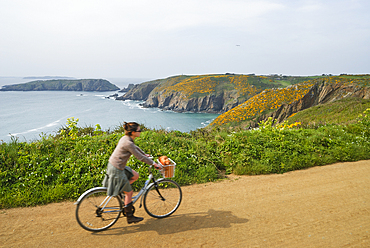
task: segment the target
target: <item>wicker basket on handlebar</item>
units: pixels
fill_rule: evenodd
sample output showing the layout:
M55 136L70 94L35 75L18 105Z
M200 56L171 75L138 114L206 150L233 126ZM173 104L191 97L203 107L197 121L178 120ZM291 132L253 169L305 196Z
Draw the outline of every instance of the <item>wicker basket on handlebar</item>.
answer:
M171 178L175 176L175 172L176 164L174 161L169 158L168 158L171 163L168 165L163 165L157 158L157 163L161 165L162 167L162 169L160 171L163 176L163 177L167 178Z

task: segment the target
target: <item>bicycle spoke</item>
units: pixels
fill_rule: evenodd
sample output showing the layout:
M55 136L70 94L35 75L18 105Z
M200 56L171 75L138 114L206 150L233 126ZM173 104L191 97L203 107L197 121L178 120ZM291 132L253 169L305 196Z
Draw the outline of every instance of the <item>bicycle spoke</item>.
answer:
M77 207L76 212L76 217L78 222L81 226L87 230L92 231L100 231L110 227L117 221L122 211L122 206L119 197L106 197L106 190L97 190L92 192L84 197L80 202Z
M182 197L182 193L180 188L177 183L173 181L168 179L164 179L157 183L157 188L154 184L150 187L144 196L144 207L148 214L153 217L160 218L166 217L172 214L177 209L181 202Z

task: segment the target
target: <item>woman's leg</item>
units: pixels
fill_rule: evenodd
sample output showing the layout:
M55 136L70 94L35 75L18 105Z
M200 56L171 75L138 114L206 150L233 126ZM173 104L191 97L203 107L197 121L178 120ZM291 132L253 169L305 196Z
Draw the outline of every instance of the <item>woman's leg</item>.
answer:
M136 181L139 177L139 175L136 171L132 170L133 175L134 176L130 178L129 183L131 184Z
M131 192L124 192L125 194L125 199L124 204L127 205L132 202L133 191L129 191Z
M138 217L134 216L133 211L133 206L132 199L133 191L129 191L131 192L124 192L125 194L125 200L124 204L125 204L124 210L127 220L127 222L128 224L135 223L142 221L143 219L142 217Z
M140 217L135 217L133 214L133 208L132 201L133 191L129 191L131 192L124 192L125 194L125 203L124 201L125 206L124 211L126 215L128 224L140 222L144 219ZM131 184L136 181L139 177L139 175L136 171L132 170L133 176L129 179L129 183Z
M125 199L124 204L127 205L132 202L133 191L127 192L124 191L125 195ZM136 181L139 177L139 175L136 171L132 170L133 176L129 179L129 183L131 184Z

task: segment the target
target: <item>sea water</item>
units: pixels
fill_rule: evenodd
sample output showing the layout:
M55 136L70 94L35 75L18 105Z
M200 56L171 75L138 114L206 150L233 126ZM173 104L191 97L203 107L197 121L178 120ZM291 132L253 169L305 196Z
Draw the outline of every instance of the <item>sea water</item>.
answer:
M135 101L129 100L123 101L119 101L106 97L118 92L87 92L65 91L0 91L0 140L7 142L11 141L11 137L18 137L20 141L30 141L38 139L43 135L54 135L62 127L66 125L67 119L72 117L79 119L78 126L83 127L94 126L98 123L103 130L113 129L125 122L134 121L144 125L149 128L172 130L178 130L182 132L186 132L207 126L210 122L218 116L217 114L197 113L178 113L171 111L163 111L157 108L145 108L141 107L142 101Z

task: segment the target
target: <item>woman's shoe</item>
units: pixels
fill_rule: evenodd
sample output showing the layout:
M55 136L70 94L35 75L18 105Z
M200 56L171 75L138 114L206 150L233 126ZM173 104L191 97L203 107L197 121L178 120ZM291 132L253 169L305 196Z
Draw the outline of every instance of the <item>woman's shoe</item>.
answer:
M128 224L135 223L139 222L143 220L143 218L139 217L135 217L133 214L133 207L132 202L130 203L129 204L125 206L124 211L127 218L127 222Z

